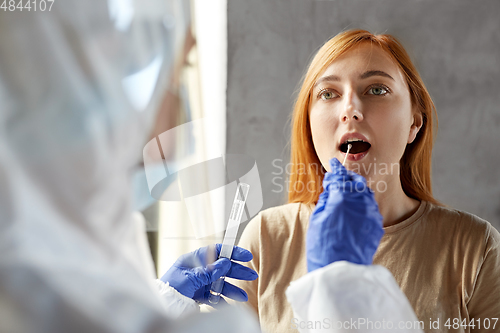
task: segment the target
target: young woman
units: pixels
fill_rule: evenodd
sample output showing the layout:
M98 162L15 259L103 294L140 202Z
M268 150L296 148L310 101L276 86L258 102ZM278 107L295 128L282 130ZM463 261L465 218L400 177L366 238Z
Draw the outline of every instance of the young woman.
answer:
M374 192L383 220L385 234L374 257L374 263L388 268L409 300L419 319L424 322L424 330L464 332L483 331L486 321L494 322L500 315L500 234L487 222L473 215L443 206L433 198L431 186L431 161L435 107L419 75L402 45L391 35L375 35L363 30L354 30L341 33L324 44L312 61L303 82L293 113L291 159L293 167L290 179L288 204L263 211L249 223L244 232L239 245L251 251L255 258L248 265L259 273L257 281L237 283L248 292L250 305L258 312L262 328L268 332L296 332L290 324L293 319L292 310L286 300L285 291L290 283L307 273L305 243L310 216L321 192L324 173L330 170L329 160L333 158L343 161L350 143L351 147L344 166L366 178L367 183Z

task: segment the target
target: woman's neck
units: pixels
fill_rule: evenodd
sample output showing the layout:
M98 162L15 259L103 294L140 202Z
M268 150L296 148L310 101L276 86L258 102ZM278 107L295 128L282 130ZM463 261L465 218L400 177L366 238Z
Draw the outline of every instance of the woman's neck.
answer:
M387 186L387 190L383 192L375 192L375 198L378 204L380 213L383 217L383 226L386 227L394 225L405 220L415 213L419 206L420 202L407 196L403 190L401 184L399 177L391 177L391 179L385 179Z

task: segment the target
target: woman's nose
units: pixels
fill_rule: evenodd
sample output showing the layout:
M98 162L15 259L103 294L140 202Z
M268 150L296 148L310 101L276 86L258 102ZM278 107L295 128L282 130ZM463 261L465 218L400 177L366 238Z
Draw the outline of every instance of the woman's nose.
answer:
M359 100L355 94L350 94L346 96L345 108L344 106L344 108L340 115L340 118L341 122L356 121L358 122L363 120L363 114L361 110L360 104L361 104Z

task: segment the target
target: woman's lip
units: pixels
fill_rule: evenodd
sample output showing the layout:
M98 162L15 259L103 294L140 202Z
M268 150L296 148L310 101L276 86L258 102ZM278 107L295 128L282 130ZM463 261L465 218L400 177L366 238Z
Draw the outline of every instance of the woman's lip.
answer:
M341 136L339 146L338 144L339 149L342 144L347 143L345 142L349 139L359 139L371 144L367 138L363 135L359 133L355 132L350 132L352 133L345 133L345 134Z
M352 154L350 153L347 158L348 161L358 161L364 158L368 153L370 149L369 149L365 151L360 153L354 154ZM346 154L347 153L342 152L341 153L344 159Z

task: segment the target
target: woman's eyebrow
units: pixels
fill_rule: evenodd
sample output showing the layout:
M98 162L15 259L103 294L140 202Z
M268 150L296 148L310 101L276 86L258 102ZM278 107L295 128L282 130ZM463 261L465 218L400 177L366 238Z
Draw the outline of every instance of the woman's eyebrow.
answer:
M360 75L360 79L365 79L372 76L381 76L389 78L395 81L392 76L382 71L378 70L371 70L373 71L368 71Z
M314 88L316 88L320 83L328 81L334 81L336 82L341 81L340 77L339 77L335 75L330 75L321 78L317 80L313 87Z
M395 81L394 78L385 72L378 70L372 70L364 73L360 75L360 79L365 79L369 77L376 76L381 76L389 78ZM328 81L337 82L341 81L340 77L335 75L328 75L317 80L313 87L314 88L316 88L320 83Z

